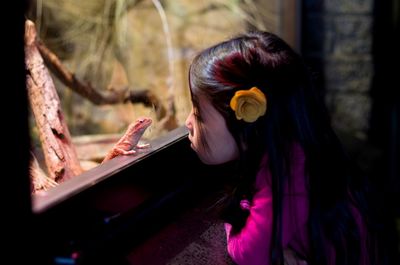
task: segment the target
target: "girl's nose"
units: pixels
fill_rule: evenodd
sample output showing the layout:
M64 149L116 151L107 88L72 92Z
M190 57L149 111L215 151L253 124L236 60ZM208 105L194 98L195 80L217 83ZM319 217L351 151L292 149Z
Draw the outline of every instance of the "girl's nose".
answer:
M193 126L193 109L188 116L185 121L185 125L188 129L190 133L191 134L192 134Z
M191 120L190 116L192 115L188 114L190 115L186 118L185 123L185 125L190 131L192 126L191 124Z

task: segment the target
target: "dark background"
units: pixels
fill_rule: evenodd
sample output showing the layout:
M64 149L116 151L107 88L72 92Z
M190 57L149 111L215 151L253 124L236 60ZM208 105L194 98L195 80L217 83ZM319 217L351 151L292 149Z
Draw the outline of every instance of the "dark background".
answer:
M44 263L48 258L45 253L63 252L63 246L60 242L69 237L62 233L59 237L55 237L52 229L62 224L43 225L51 219L38 219L31 211L28 170L29 147L30 145L27 116L27 97L25 91L25 75L23 46L24 16L28 1L17 1L20 3L5 3L5 10L10 16L6 19L3 15L2 38L3 50L1 75L2 85L2 111L3 155L1 161L3 167L1 200L2 242L7 247L2 249L2 259L7 260L13 260L19 264ZM369 92L372 100L372 107L367 138L363 141L347 143L348 147L358 144L366 153L371 148L379 151L380 155L369 161L366 173L376 188L377 200L387 221L387 231L394 231L388 239L393 255L399 250L394 222L400 218L400 183L399 170L400 130L399 125L400 109L399 84L398 78L399 66L399 5L397 0L375 1L374 3L373 16L373 45L372 49L374 74L371 88ZM309 49L317 49L323 46L323 38L314 37L313 46L306 43L311 32L320 32L324 30L324 19L314 19L312 24L307 18L311 11L315 12L324 6L315 4L319 1L304 1L303 10L303 39L302 52L310 63L322 71L324 64L324 57L306 56L313 53ZM45 252L50 243L46 239L52 239L59 238L60 250L57 244L53 245L53 251ZM83 224L90 226L91 218L97 218L88 214L80 217ZM180 152L185 155L185 147L177 145L172 153ZM198 166L196 157L185 156L193 165ZM319 80L321 87L325 84L322 74ZM90 195L80 195L85 198ZM353 153L355 157L360 153ZM172 186L170 192L174 194ZM182 186L177 184L176 189ZM167 200L165 205L172 201ZM68 210L63 210L65 215ZM152 163L148 162L150 168Z

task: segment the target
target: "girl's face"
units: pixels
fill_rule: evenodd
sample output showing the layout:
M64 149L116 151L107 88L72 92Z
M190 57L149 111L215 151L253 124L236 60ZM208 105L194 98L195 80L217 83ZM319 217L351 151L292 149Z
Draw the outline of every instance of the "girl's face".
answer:
M193 107L185 123L189 131L189 141L190 139L192 149L196 152L202 162L206 164L213 165L220 164L237 159L239 155L238 147L232 135L227 128L226 123L223 117L211 104L207 99L203 98L200 102L200 108L202 120L200 122L196 117ZM201 141L202 138L206 141L207 145L204 145ZM199 126L201 122L201 131Z

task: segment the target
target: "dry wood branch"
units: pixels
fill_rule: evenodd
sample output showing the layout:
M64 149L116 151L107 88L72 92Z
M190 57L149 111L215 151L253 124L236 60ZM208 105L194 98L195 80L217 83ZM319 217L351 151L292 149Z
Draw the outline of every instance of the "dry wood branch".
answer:
M178 127L178 123L176 117L176 110L173 97L169 97L168 100L167 105L167 109L165 117L160 121L161 125L161 127L169 131L170 130L171 130Z
M45 45L41 40L36 41L36 45L48 67L62 83L83 97L89 100L93 103L97 105L122 103L127 102L136 103L140 102L148 106L154 106L157 115L157 119L162 119L165 115L166 111L158 98L150 90L134 91L128 89L128 88L120 90L110 90L105 93L100 93L98 89L93 88L90 83L84 83L76 78L77 77L65 67L57 56L49 49Z
M167 18L164 8L159 0L152 0L152 1L158 12L161 20L166 41L168 58L167 57L169 72L169 77L167 81L168 90L168 94L167 111L165 118L161 121L162 127L168 130L170 130L177 127L176 113L174 96L175 84L174 71L175 73L173 60L174 60L173 48L172 43L172 39Z
M145 106L150 107L154 107L156 114L157 119L160 120L166 116L167 111L165 107L161 104L155 95L151 91L147 90L142 90L134 91L130 90L129 94L125 101L129 101L132 103L143 103Z
M36 34L35 24L31 21L27 20L25 24L25 58L27 70L27 74L26 78L29 101L38 128L43 150L48 173L50 178L57 182L62 182L82 173L82 170L75 151L67 125L64 119L63 113L59 99L52 79L35 44Z
M127 91L110 91L110 93L105 95L102 94L92 87L90 83L85 84L77 79L75 75L68 70L62 63L56 55L46 47L42 41L38 40L36 44L38 49L43 57L46 64L49 68L60 80L60 81L80 95L88 99L93 103L97 105L108 104L113 104L123 102L126 97Z
M53 187L57 186L58 184L57 182L52 179L43 171L38 162L34 154L32 152L31 154L30 168L31 186L31 190L33 194L42 191L46 191Z

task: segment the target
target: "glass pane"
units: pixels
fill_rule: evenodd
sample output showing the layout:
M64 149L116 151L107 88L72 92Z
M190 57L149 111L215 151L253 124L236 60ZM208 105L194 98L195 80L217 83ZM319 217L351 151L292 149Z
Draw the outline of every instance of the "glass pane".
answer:
M43 194L50 189L98 166L126 131L131 123L144 116L151 118L153 122L140 139L144 143L148 143L184 125L185 119L191 108L188 86L187 73L191 59L200 50L245 30L255 28L282 34L281 11L280 1L242 0L195 1L187 0L87 0L41 0L32 5L27 16L34 24L39 40L35 45L44 60L45 69L49 69L50 77L49 82L54 82L54 95L50 100L48 95L30 95L31 107L31 120L32 153L36 162L32 174L34 194ZM51 161L49 153L58 151L58 159L77 160L78 170L70 170L71 164L60 168L56 168L57 161ZM63 127L64 134L60 136L54 126L46 131L43 127L47 121ZM33 115L40 104L60 104L53 115L51 107L43 107ZM53 140L46 138L46 134L59 137L58 141L68 146L61 146ZM44 121L37 121L44 116L50 116Z

